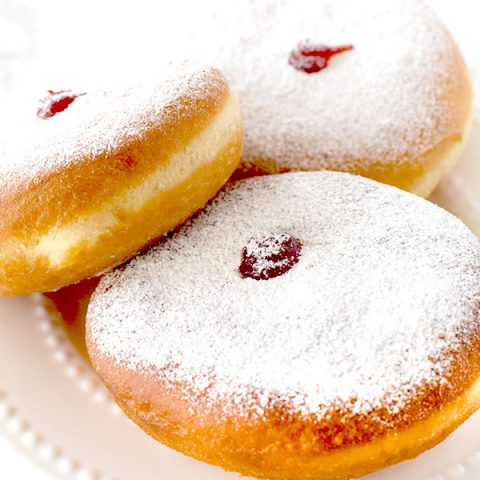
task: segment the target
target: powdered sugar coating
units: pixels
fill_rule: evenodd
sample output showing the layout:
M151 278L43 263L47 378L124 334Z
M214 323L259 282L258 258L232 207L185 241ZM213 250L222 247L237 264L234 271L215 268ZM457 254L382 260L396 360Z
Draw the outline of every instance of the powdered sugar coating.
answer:
M66 167L70 164L84 162L106 153L115 153L120 147L141 141L145 137L145 133L153 128L161 128L162 122L181 114L184 109L195 108L195 99L204 97L206 93L218 87L218 79L213 76L211 67L196 67L186 63L179 63L166 66L162 75L146 80L144 84L105 91L87 91L85 95L80 96L65 110L48 119L38 119L35 114L37 104L31 104L31 117L14 122L4 136L0 146L0 185L9 185L20 180L35 182L42 175L49 175Z
M415 158L450 136L464 133L458 127L458 107L453 99L463 87L463 78L454 67L458 65L458 53L448 34L435 15L421 0L392 1L374 0L251 0L237 3L231 8L224 8L224 1L208 0L195 15L198 31L192 35L192 57L212 62L224 72L240 98L245 128L245 144L243 156L245 161L267 161L268 169L278 171L293 169L307 170L328 169L358 172L372 164L394 165L403 163L406 158ZM288 64L289 55L298 44L305 41L329 46L352 45L354 49L332 58L327 69L311 75L298 71Z
M87 319L88 337L100 354L133 371L148 372L176 385L189 385L189 394L232 415L262 416L266 407L275 401L297 414L323 416L335 405L348 404L354 412L367 413L379 405L391 413L399 412L419 389L448 384L445 374L456 355L470 340L477 327L480 296L480 244L474 235L457 219L432 204L388 186L344 173L295 173L251 179L227 187L205 211L143 255L103 279L90 304ZM303 244L299 262L286 274L261 282L240 276L238 269L242 251L250 238L289 232Z

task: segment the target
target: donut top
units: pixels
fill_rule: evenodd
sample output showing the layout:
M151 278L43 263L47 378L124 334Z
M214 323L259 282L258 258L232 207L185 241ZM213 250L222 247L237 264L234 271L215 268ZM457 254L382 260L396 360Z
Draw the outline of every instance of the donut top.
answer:
M211 67L195 67L185 64L175 64L165 69L165 72L153 81L148 81L141 85L108 91L85 91L71 93L78 96L61 111L52 116L41 118L37 117L35 110L39 106L38 114L45 107L42 103L31 105L31 117L15 123L0 144L0 184L8 184L17 179L33 180L42 175L48 175L70 164L117 151L121 147L138 141L145 137L145 132L154 128L160 128L171 119L185 114L189 109L196 109L196 100L203 98L218 88L219 78Z
M195 24L187 27L196 31L192 36L192 57L211 62L220 67L239 96L243 111L245 131L244 160L261 159L275 162L276 170L295 169L310 170L351 168L358 164L365 168L373 161L394 164L408 157L419 155L449 136L463 133L454 130L458 124L458 113L453 96L459 95L463 79L458 70L458 51L434 13L420 0L393 1L375 0L273 0L237 2L233 8L225 8L222 0L207 0L208 9L202 1L194 15ZM310 46L342 47L348 46L353 48L331 58L326 69L309 74L296 68L292 57L302 45Z
M281 275L287 272L298 262L301 251L301 243L296 239L290 235L285 233L281 233L258 239L252 238L247 244L243 250L242 260L240 264L239 271L242 276L246 278L253 278L259 280L267 280Z
M281 404L294 414L324 417L334 406L345 405L355 412L366 414L379 407L383 413L398 414L422 388L450 388L447 372L476 334L480 296L480 246L478 240L459 220L434 205L400 190L349 174L318 172L277 175L250 179L228 186L200 215L123 268L105 276L94 295L87 316L88 338L99 354L132 371L150 374L176 385L188 385L188 397L197 398L231 418L231 414L261 417L272 405ZM301 244L296 262L278 276L266 279L244 277L238 269L248 255L264 259L257 273L283 259L265 257L276 254L293 237Z

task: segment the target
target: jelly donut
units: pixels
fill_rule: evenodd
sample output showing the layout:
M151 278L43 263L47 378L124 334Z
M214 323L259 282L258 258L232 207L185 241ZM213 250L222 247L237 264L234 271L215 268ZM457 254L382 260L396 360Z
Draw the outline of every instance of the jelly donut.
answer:
M253 477L286 480L338 480L359 476L416 455L443 439L480 405L480 242L457 218L418 197L368 179L338 172L302 172L253 178L231 184L203 212L129 264L103 278L94 293L87 312L87 345L92 362L125 413L154 438L195 458Z
M191 43L198 49L191 54L220 66L239 95L244 120L245 142L241 167L234 178L289 171L334 170L359 174L427 197L445 172L457 162L467 139L472 117L472 90L470 77L457 46L433 12L421 1L411 0L391 2L380 0L273 0L238 2L233 9L225 9L223 1L209 0L207 9L202 1L195 21L202 28Z
M214 196L236 167L240 158L242 132L238 103L221 72L210 67L198 69L183 66L165 75L160 83L102 93L51 92L39 109L37 118L21 129L21 140L17 136L0 147L0 293L7 295L53 290L102 273L130 258L145 246L181 223Z

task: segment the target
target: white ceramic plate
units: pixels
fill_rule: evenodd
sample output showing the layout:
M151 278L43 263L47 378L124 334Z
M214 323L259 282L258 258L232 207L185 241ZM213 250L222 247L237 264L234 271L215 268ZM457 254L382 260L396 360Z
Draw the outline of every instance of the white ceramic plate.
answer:
M0 299L0 432L8 438L31 459L41 464L57 478L73 480L157 480L161 479L190 480L232 480L240 477L201 463L166 448L152 440L122 414L90 367L74 349L43 306L43 296L36 295L27 297ZM417 458L369 476L364 480L478 480L480 476L480 411L441 444ZM468 149L460 165L441 185L431 199L459 216L480 236L480 115L477 115Z

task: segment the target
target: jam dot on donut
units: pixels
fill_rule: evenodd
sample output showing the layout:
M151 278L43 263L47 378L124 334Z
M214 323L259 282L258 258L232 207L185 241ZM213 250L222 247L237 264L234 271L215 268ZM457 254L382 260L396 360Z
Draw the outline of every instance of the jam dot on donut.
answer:
M40 106L37 111L37 116L42 119L47 119L52 117L58 113L63 111L77 98L82 95L85 95L85 93L74 94L71 90L66 90L56 91L48 90L48 95L40 100Z
M317 45L308 43L299 44L299 45L291 51L288 60L289 64L297 70L309 73L315 73L321 71L327 67L331 57L353 49L353 45L347 45L336 47L331 47L321 44Z
M257 280L267 280L284 274L290 270L299 260L301 249L301 243L291 235L286 233L268 236L258 239L252 238L243 249L242 256L242 261L239 268L240 273L243 278L251 278Z

